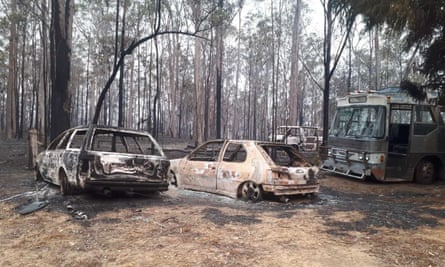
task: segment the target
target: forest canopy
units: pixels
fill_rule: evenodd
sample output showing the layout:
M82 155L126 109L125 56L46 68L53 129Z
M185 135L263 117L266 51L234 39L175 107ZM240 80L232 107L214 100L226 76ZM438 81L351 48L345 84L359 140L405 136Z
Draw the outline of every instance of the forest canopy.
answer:
M224 138L267 139L278 125L307 125L323 127L324 123L322 102L326 99L329 103L328 115L332 117L336 98L355 90L364 90L399 85L405 76L412 81L423 82L426 76L442 78L441 72L427 73L428 42L438 43L433 48L441 50L439 37L443 37L439 27L443 19L438 12L434 14L439 22L431 21L435 39L420 38L423 61L418 60L418 53L406 48L419 43L412 38L406 23L398 29L407 42L401 43L398 36L385 34L386 27L376 27L365 33L359 25L343 16L365 7L366 1L326 0L202 0L198 1L178 0L118 0L114 1L8 0L0 2L0 54L0 133L13 138L21 138L28 128L37 128L44 144L51 128L51 120L59 116L59 112L50 113L51 108L61 103L50 88L58 88L52 79L51 72L62 68L52 68L52 56L57 55L57 46L51 45L53 10L54 4L72 3L66 25L72 26L67 55L70 62L67 89L62 95L65 101L59 108L66 112L70 127L89 123L92 119L99 96L113 71L120 54L134 41L153 34L156 30L172 33L153 38L137 47L125 60L123 67L116 72L116 78L104 99L98 123L145 130L155 134L194 139L200 132L202 140L218 137ZM330 24L331 49L326 49L326 32L324 28L327 16ZM412 66L413 59L423 64L422 74ZM173 32L198 32L200 39ZM390 25L389 21L381 19L368 25ZM385 1L380 5L370 6L386 11ZM337 8L327 9L332 3ZM441 63L433 60L430 65ZM369 21L373 22L370 11Z
M355 13L362 14L368 28L369 29L377 27L388 27L389 30L399 35L403 41L405 50L415 48L419 50L423 60L416 66L421 73L427 78L423 81L418 81L420 89L439 89L443 97L445 90L445 1L441 0L406 0L384 1L344 0L350 4ZM404 80L403 86L408 87L414 84Z

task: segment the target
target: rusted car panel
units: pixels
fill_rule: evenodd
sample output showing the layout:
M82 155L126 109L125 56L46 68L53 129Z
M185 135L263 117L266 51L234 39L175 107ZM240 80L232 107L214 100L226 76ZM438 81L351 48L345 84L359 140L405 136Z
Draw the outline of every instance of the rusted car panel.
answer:
M270 193L279 196L314 193L318 192L319 186L317 178L318 168L313 166L302 157L294 147L284 144L245 140L214 140L203 144L182 159L171 160L170 170L172 183L181 188L211 192L230 196L235 198L239 197L256 201L261 200L264 192Z
M51 143L46 150L38 155L36 168L38 177L54 184L59 185L63 194L69 194L79 191L93 191L107 194L114 191L133 192L142 192L164 191L168 189L167 175L169 166L169 162L158 143L148 133L120 128L95 126L90 128L82 127L70 129L64 132Z

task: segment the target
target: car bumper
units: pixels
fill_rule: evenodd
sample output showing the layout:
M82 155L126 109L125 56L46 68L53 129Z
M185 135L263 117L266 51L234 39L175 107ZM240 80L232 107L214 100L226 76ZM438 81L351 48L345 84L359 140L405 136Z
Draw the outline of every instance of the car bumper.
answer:
M290 195L306 194L315 193L319 192L319 184L311 185L281 185L263 184L262 187L265 192L269 192L277 196Z
M105 193L112 192L127 192L146 193L164 191L168 190L168 182L152 182L130 181L132 182L124 181L120 181L98 180L89 180L91 181L86 181L85 186L85 191L96 192L101 192Z

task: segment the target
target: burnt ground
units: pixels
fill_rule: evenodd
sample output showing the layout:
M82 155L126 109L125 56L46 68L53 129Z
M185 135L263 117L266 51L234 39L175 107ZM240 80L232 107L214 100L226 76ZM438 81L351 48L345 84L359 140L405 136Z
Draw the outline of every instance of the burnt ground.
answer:
M56 187L34 182L32 170L27 169L26 144L16 141L0 141L0 266L248 266L252 265L265 266L443 266L445 261L445 182L439 182L432 185L422 186L411 183L380 183L366 182L322 174L321 181L321 192L315 197L294 197L285 203L274 198L258 203L251 203L206 193L173 189L163 193L141 196L119 196L111 198L85 194L63 197ZM40 210L23 216L18 213L18 208L37 200L48 200L48 205Z

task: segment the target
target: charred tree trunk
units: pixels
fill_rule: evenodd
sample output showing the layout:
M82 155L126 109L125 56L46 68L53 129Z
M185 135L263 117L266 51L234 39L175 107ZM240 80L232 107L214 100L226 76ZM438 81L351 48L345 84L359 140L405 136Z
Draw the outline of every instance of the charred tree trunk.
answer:
M221 16L217 30L217 53L216 76L216 100L215 98L216 104L216 138L219 139L221 138L221 108L222 110L221 103L223 82L222 78L223 58L223 47L224 43L223 36L223 17ZM218 6L222 15L223 9L223 0L218 0Z
M51 38L51 79L52 83L51 96L51 125L50 136L52 140L59 134L70 127L70 88L69 90L70 80L71 50L72 24L74 0L52 0Z
M40 76L39 87L37 95L37 107L36 118L38 130L38 136L43 138L42 142L46 145L48 143L47 141L49 126L48 127L49 118L49 114L48 109L49 105L48 94L48 81L49 75L48 68L49 70L48 61L48 32L46 23L48 16L48 11L47 0L42 0L40 6L42 21L40 26L41 30L40 41L41 39L41 52L42 56L40 68Z
M375 30L374 42L375 56L375 82L374 89L376 90L380 89L381 85L381 64L380 47L379 32L379 28L378 26Z
M330 81L334 73L350 35L355 19L355 14L346 6L342 5L336 6L336 1L332 0L321 0L324 8L324 41L323 45L324 49L324 79L323 102L323 146L326 147L328 141L329 119ZM345 27L339 42L339 47L336 53L333 59L331 55L332 49L332 41L335 19L338 19L341 14L345 19Z
M124 88L124 81L125 61L123 57L122 59L122 63L120 67L119 80L119 84L118 101L119 105L118 110L118 126L120 127L124 127L125 122L124 121L125 115ZM127 6L127 2L128 1L124 0L124 5L122 19L121 37L120 42L120 49L121 53L123 52L125 44L125 25Z
M329 101L330 89L329 85L330 81L331 65L331 54L332 32L332 23L333 25L332 16L332 12L330 3L328 3L326 7L325 15L324 36L325 34L324 47L324 79L323 102L323 145L327 145L328 136L329 120Z
M160 74L160 66L159 51L157 38L154 38L155 51L156 63L156 90L153 102L153 108L152 112L153 116L153 129L152 133L155 138L158 136L158 115L157 111L160 94L161 79Z

